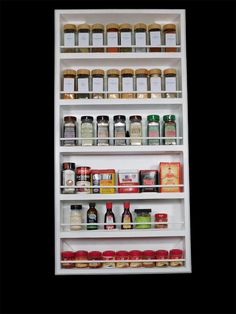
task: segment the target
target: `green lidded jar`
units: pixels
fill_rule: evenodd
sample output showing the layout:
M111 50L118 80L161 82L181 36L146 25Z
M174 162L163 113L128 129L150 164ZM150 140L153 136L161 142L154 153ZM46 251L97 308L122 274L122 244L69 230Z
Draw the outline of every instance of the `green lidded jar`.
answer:
M134 211L136 215L135 218L134 222L140 224L135 224L135 228L138 229L146 229L151 228L151 223L150 225L151 219L151 214L150 216L151 209L135 209Z
M154 138L152 139L148 139L148 145L160 145L160 139L155 138L158 137L160 137L160 119L159 115L154 115L148 115L147 118L147 137L151 138L152 137Z
M176 145L177 143L176 137L176 121L175 123L176 118L175 115L164 115L163 118L163 137L170 137L166 139L164 139L164 144L167 145ZM172 138L173 136L173 140Z

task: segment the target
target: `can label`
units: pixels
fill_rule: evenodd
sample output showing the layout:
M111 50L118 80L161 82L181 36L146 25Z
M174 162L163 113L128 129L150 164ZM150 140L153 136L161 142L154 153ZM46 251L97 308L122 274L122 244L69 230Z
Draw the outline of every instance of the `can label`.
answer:
M78 188L76 188L76 193L84 193L89 194L90 192L90 174L84 173L86 174L77 174L76 177L76 186L80 187Z

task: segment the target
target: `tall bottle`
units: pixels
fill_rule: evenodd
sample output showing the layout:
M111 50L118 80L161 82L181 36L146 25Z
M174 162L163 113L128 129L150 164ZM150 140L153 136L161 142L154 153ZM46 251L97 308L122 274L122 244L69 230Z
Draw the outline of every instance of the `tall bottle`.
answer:
M95 225L92 223L97 223L98 221L98 216L97 211L95 207L96 204L94 202L90 202L92 203L89 203L89 208L87 212L87 230L94 230L98 229L98 225L95 224Z
M116 228L115 221L115 216L112 210L112 202L106 202L106 207L107 211L106 211L104 219L104 223L109 223L109 225L104 225L104 229L111 230Z
M131 229L133 228L132 221L132 215L130 211L130 202L124 202L124 212L122 213L122 217L121 221L123 224L121 225L121 229Z

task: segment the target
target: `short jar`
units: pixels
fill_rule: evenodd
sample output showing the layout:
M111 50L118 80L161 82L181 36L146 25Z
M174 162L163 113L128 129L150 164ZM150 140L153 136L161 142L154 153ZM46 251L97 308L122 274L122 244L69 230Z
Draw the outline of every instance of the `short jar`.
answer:
M167 225L168 219L168 214L166 213L158 213L156 214L155 215L155 228L168 228L168 223ZM165 224L162 223L165 222Z
M153 261L155 258L155 252L152 250L144 250L143 253L143 260L147 260L142 262L143 266L144 267L148 267L146 268L153 267L155 266L155 261Z
M160 46L161 46L161 25L156 23L155 23L148 25L148 30L149 44L151 47L149 48L149 52L161 52L161 47L157 47Z
M163 70L164 78L164 83L165 97L168 98L176 98L177 96L177 92L176 94L177 88L177 84L176 69L170 68Z
M96 99L100 99L104 98L104 70L100 69L95 69L91 71L91 80L92 94L92 98Z
M79 194L89 194L90 192L91 173L91 168L86 166L79 166L81 167L77 167L75 171L76 175L76 186L78 186L78 188L76 188L76 193Z
M72 116L65 116L64 119L63 134L63 138L76 138L77 132L77 128L76 121L77 121L76 117ZM77 142L76 140L71 140L67 139L69 140L64 140L63 143L64 146L75 146Z
M104 25L100 24L93 24L92 27L92 39L91 37L92 45L96 48L92 48L91 51L94 52L104 52Z
M135 70L135 79L136 77L135 83L136 81L135 88L137 92L136 97L136 98L141 99L148 98L148 92L147 94L148 88L148 70L143 68L141 68Z
M126 68L121 70L121 89L123 93L121 94L121 98L133 98L135 97L134 92L134 70L129 68Z
M74 252L70 251L65 251L61 252L61 261L67 261L69 262L61 263L61 267L64 268L72 268L74 267L74 263L70 263L70 261L74 261L75 260L75 256Z
M162 260L160 261L156 261L156 266L159 267L164 267L169 265L168 261L165 261L165 259L168 259L169 254L167 250L157 250L156 253L156 259Z
M147 44L147 25L143 23L138 23L134 25L134 38L136 49L135 47L135 52L146 52L147 50L146 46Z
M102 261L101 263L102 257L102 253L99 251L90 251L88 254L88 260L91 261L99 261L97 262L89 262L88 266L91 268L98 268L102 267Z
M109 52L119 52L119 46L118 48L119 42L119 25L114 23L111 23L106 25L107 44L107 47L106 51Z
M71 69L67 69L63 71L63 90L64 94L62 94L64 99L75 99L75 93L76 75L76 71Z
M120 25L120 52L132 52L132 42L133 44L132 35L132 25L127 23L124 23Z
M115 251L109 250L107 251L103 251L102 255L102 259L106 261L107 262L103 262L103 267L106 268L115 268L116 264L115 266Z
M64 162L62 165L62 173L61 180L62 186L66 186L61 191L65 194L71 194L75 192L75 188L72 186L75 186L75 163L68 162Z
M136 209L134 210L135 214L135 218L134 223L135 221L135 225L134 225L136 229L147 229L151 228L151 217L150 212L151 214L151 209Z
M86 262L88 259L88 251L82 250L78 250L80 251L75 252L75 260L78 261L82 261L80 262L76 262L75 265L76 268L87 268L88 266L88 262Z
M82 23L84 24L79 24L77 27L77 42L79 47L77 48L77 52L82 53L86 53L90 52L90 47L89 49L90 41L90 25L86 23Z
M117 69L111 69L107 70L107 98L113 99L117 99L121 96L119 96L120 84L120 71Z
M183 250L179 249L172 249L171 251L170 249L169 256L170 259L174 259L177 261L172 261L168 264L173 267L182 266L184 265L184 262L182 261L178 261L178 259L183 259Z
M129 259L133 261L130 261L130 267L135 268L142 267L142 262L139 262L139 260L142 260L142 251L138 250L133 250L129 251Z
M117 251L116 254L115 258L117 262L116 263L116 267L119 268L125 268L129 267L129 255L128 251L122 250L121 251ZM120 261L118 260L124 260L122 261L118 262Z
M167 52L176 52L177 50L177 48L175 48L176 44L176 25L174 24L165 24L163 27L164 41L164 45L167 47L169 46L170 48L164 48L164 51Z
M90 70L86 69L79 69L81 70L77 70L77 83L78 97L76 97L80 99L82 98L89 99L90 97L89 90L90 92Z
M76 25L72 24L65 24L64 27L64 47L63 52L67 53L71 53L76 52L76 48L74 47L76 44Z
M162 98L162 92L161 94L162 88L162 73L161 69L156 68L154 69L150 69L149 72L149 83L150 97L153 98Z

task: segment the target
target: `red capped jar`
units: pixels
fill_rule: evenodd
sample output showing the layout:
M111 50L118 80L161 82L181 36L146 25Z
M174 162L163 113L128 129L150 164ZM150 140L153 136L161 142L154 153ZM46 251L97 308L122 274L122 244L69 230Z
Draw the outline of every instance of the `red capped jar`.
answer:
M177 261L172 261L170 262L170 266L176 267L177 266L183 266L184 264L184 262L182 261L178 261L178 259L183 259L183 250L179 249L172 249L171 251L170 249L169 256L170 259L174 259Z
M142 262L137 261L140 260L142 260L142 251L138 250L132 250L129 252L129 256L130 260L134 260L130 262L130 267L136 268L138 267L142 267Z
M124 268L129 267L129 261L128 263L129 258L129 254L128 251L122 250L121 251L117 251L116 254L116 260L123 260L125 261L117 262L116 263L116 267L119 268ZM126 261L127 259L127 263Z
M156 214L155 215L155 228L166 228L168 227L167 220L168 222L168 217L167 213L158 213ZM161 222L166 222L166 224L161 224Z
M154 267L155 265L155 261L151 261L155 259L155 252L152 250L147 250L143 251L143 259L146 260L148 260L143 262L143 267Z
M75 255L74 252L70 251L64 251L62 252L61 253L61 261L68 261L68 263L64 262L66 263L61 263L61 267L64 268L72 268L74 267L74 263L70 263L69 261L74 261L75 257L74 259Z
M75 252L75 260L78 261L82 261L80 262L75 263L75 267L80 268L84 268L88 267L88 263L83 261L89 260L88 259L88 251L82 250L78 250L80 251Z
M91 261L102 260L102 253L99 251L92 251L88 253L88 260ZM98 268L102 267L102 262L89 262L89 267L92 268Z
M76 186L80 187L78 188L76 188L76 193L90 194L90 188L91 168L86 166L83 167L77 167L75 171L76 177Z
M162 260L164 261L157 261L156 264L157 267L161 267L168 266L168 261L165 261L165 259L168 259L169 255L168 251L166 250L157 250L156 253L156 259Z
M106 268L114 268L115 266L115 251L109 250L108 251L104 251L102 254L102 259L105 260L107 261L103 263L103 267Z

